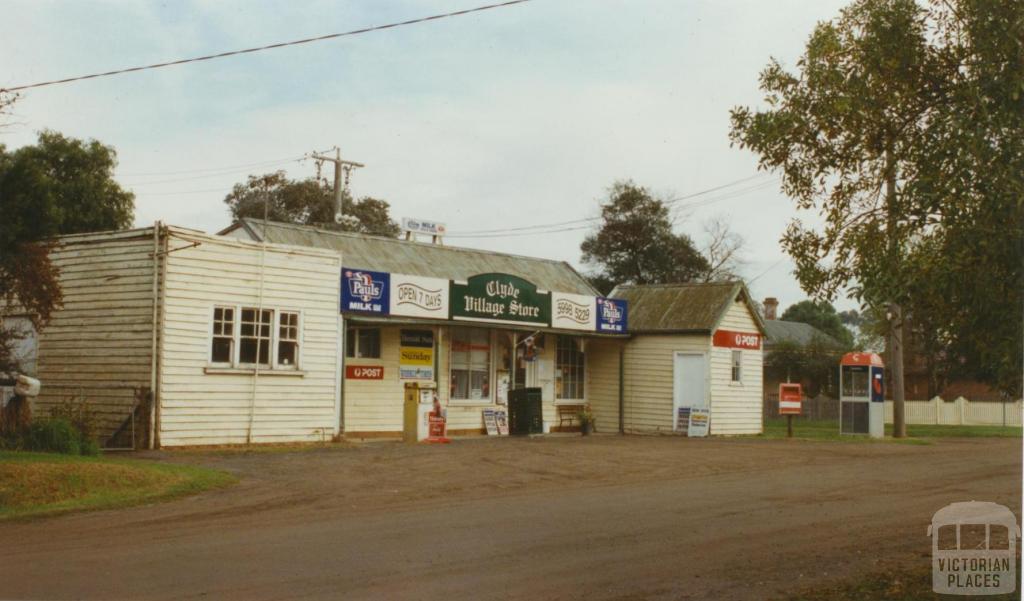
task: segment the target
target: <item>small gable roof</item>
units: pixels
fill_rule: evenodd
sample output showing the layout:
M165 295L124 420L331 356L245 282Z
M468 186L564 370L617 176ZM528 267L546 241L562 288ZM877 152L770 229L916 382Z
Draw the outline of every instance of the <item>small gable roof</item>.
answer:
M542 290L597 296L598 292L568 262L500 253L484 250L456 247L349 232L330 231L309 226L247 218L243 218L218 233L226 236L242 228L253 240L271 243L332 249L341 253L345 267L444 279L465 280L471 276L487 273L506 273L525 278Z
M751 302L750 296L744 284L738 281L721 282L639 285L621 285L616 287L609 296L613 298L623 299L628 302L629 327L630 333L710 333L715 331L727 311L736 300L743 300L759 329L764 334L764 324Z

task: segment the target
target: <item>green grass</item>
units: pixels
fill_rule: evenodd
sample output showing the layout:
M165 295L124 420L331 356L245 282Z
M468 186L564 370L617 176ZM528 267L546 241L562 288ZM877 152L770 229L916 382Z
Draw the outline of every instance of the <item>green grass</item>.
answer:
M0 519L35 517L82 510L109 509L175 498L234 483L236 479L225 472L194 466L167 464L140 460L2 451L0 455Z
M836 584L805 589L782 598L787 601L934 601L972 598L962 596L940 595L933 592L932 588L930 560L927 565L910 567L900 566ZM1010 594L973 597L987 601L1007 601L1020 599L1021 576L1018 561L1017 582L1017 592Z
M931 439L953 437L979 437L1022 438L1022 427L985 426L907 425L908 439L891 439L891 425L887 425L885 442L898 442L906 444L930 444ZM839 435L839 425L837 420L807 420L794 417L793 424L794 438L806 440L824 440L854 442L881 442L864 435ZM765 420L763 437L770 439L786 438L787 427L785 418Z

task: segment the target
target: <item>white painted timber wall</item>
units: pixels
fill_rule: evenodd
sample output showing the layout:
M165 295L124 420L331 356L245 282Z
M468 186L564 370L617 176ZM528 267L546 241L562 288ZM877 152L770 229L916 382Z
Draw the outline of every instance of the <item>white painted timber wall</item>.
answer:
M63 306L53 313L51 321L39 334L37 374L42 383L40 396L35 399L33 409L36 414L46 416L53 405L73 396L85 400L97 414L101 443L126 421L135 402L135 390L151 386L153 288L153 228L61 237L50 258L60 271L60 281L63 293Z
M709 348L709 336L700 334L689 335L667 334L637 334L626 345L624 364L624 428L627 433L673 433L674 352L692 352L707 355ZM715 416L712 412L711 429L714 434Z
M709 365L710 379L711 434L718 435L758 434L762 432L763 380L763 350L742 349L741 382L731 381L732 349L712 346ZM719 324L718 329L757 334L761 333L745 302L736 299L729 308Z
M208 373L213 310L216 305L256 307L260 302L261 250L260 244L172 230L166 264L160 352L159 439L160 446L246 443L252 416L251 442L309 441L332 437L340 429L337 400L340 358L339 311L340 255L332 251L267 244L262 269L263 308L300 312L301 335L298 375L261 369L258 378L251 373Z

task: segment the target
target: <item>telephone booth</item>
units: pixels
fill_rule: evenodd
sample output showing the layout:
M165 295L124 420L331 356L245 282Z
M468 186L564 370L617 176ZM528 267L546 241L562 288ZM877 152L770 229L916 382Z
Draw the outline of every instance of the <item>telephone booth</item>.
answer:
M883 379L884 363L877 353L851 352L842 357L840 365L840 434L867 434L874 438L882 438L884 434L884 383Z

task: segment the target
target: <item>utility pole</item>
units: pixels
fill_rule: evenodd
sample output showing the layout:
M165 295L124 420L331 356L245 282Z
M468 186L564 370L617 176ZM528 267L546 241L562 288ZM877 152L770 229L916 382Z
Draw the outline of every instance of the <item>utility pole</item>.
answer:
M336 146L331 150L334 150L334 157L329 156L322 153L311 153L311 157L319 162L332 162L334 166L335 222L340 223L345 220L342 208L343 188L347 189L348 185L349 175L353 169L363 167L366 165L354 161L342 160L340 152L340 148Z

